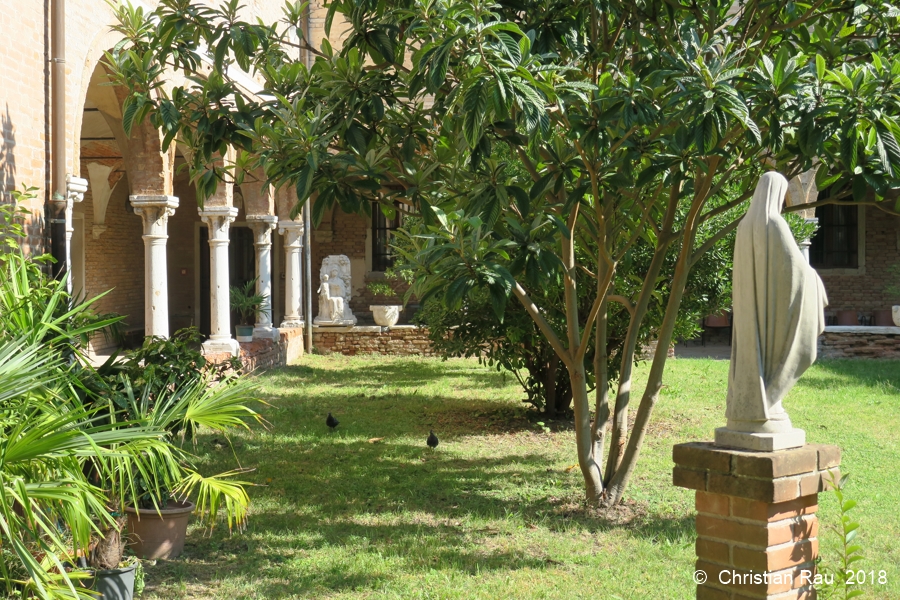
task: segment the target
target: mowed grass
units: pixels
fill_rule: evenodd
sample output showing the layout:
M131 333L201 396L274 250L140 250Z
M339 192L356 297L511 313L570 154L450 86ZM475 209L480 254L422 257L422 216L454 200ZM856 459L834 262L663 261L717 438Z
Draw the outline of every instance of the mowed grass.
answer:
M298 364L260 375L269 429L258 427L227 440L213 435L201 436L197 450L212 469L228 469L236 455L251 472L252 517L245 532L230 536L221 528L210 535L192 524L184 556L147 567L148 598L266 599L277 598L525 598L694 599L693 492L671 486L671 446L679 442L710 439L714 428L723 423L728 361L678 359L669 361L664 392L624 506L603 515L584 510L581 474L576 469L571 425L551 422L548 434L526 408L512 378L479 366L476 362L412 358L308 356ZM813 366L785 402L795 424L807 431L808 441L838 444L844 449L843 468L852 475L848 494L857 501L866 569L885 570L888 584L864 587L869 598L900 598L900 493L897 482L900 459L900 363L883 361L823 361ZM820 516L827 524L836 522L835 499L822 494ZM822 533L827 558L832 558L838 537ZM435 452L424 443L431 427L442 439ZM330 432L324 422L329 410L341 421L336 433Z

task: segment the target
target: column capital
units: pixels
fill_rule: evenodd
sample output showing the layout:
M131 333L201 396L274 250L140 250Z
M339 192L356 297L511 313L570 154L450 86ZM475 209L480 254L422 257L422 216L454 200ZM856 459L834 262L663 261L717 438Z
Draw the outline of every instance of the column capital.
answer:
M83 201L84 194L88 189L88 180L68 174L66 179L67 181L67 199L75 203Z
M301 239L305 232L304 224L302 221L284 220L280 220L278 223L278 233L283 235L285 239L285 247L300 247Z
M174 213L175 209L179 207L179 201L178 197L170 195L150 195L142 194L140 195L130 195L129 200L131 204L136 210L142 208L166 208L170 215Z
M227 206L207 206L203 208L198 208L198 213L202 221L208 225L210 232L210 241L219 240L223 240L227 241L228 237L227 232L230 225L236 218L238 214L238 208Z
M271 231L277 226L278 218L273 215L248 215L246 218L248 225L254 231L255 237L255 245L271 245Z
M176 209L179 205L178 197L165 195L130 195L129 200L136 214L141 215L144 226L144 238L151 237L162 239L166 238L166 233L168 217L174 215Z

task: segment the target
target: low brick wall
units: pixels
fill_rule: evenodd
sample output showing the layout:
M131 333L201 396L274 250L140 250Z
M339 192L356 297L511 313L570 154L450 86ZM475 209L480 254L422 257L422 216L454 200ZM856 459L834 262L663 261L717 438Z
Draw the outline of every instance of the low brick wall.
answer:
M400 325L389 328L376 326L336 327L313 327L313 345L318 351L326 353L337 353L350 356L358 354L373 353L388 355L410 355L433 356L434 352L428 339L426 329L411 325Z
M304 328L284 328L279 330L279 339L255 339L251 342L240 342L240 357L245 370L250 371L283 366L301 357L304 351ZM225 362L232 357L227 353L214 353L205 355L206 360L215 363Z
M818 357L823 358L885 358L900 359L900 327L852 326L828 326L818 340Z

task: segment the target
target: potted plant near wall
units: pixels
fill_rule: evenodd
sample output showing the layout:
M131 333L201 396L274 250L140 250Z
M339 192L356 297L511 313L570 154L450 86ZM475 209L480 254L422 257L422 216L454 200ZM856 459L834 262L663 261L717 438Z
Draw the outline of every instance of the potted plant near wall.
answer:
M123 463L117 469L104 471L104 488L109 490L110 504L116 515L116 526L103 531L91 554L92 566L111 565L121 560L126 544L141 559L170 559L177 557L183 549L189 516L196 510L211 527L223 513L231 530L234 524L241 528L246 518L249 501L243 482L234 480L237 470L206 478L197 471L198 460L184 445L194 442L199 428L226 433L233 427L247 427L246 420L261 420L248 404L253 397L253 385L229 365L210 365L195 347L201 338L195 327L175 332L170 339L152 338L126 360L117 362L114 357L96 371L96 377L87 378L91 396L108 407L110 424L121 423L124 428L138 425L158 432L166 445L166 453L140 453L141 459Z
M251 342L253 338L254 323L259 315L268 308L268 300L267 296L255 293L256 279L252 279L242 286L231 286L230 291L230 302L232 310L238 313L241 322L236 327L236 338L238 342Z
M220 514L224 514L230 529L236 524L239 529L246 519L249 501L244 482L232 478L243 471L235 470L213 476L204 476L199 473L197 457L185 445L194 444L199 427L226 434L234 427L246 427L245 418L260 419L246 404L252 392L252 384L233 373L219 377L211 370L151 402L146 387L139 398L129 396L130 412L151 426L166 432L174 454L179 460L174 470L169 464L157 463L158 470L138 482L138 498L134 504L125 507L129 546L137 556L147 559L173 559L183 552L189 518L196 510L211 528Z
M369 307L373 314L374 319L377 325L384 327L392 327L398 322L402 305L392 304L386 304L384 305L372 305ZM381 297L393 297L397 294L387 281L379 280L381 281L372 281L367 284L367 288L376 298Z

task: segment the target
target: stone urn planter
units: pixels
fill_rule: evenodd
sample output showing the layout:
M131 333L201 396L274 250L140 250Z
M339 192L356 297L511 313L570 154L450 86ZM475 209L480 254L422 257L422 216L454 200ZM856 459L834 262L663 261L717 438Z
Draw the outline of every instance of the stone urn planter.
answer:
M236 340L239 342L253 342L253 334L254 326L250 325L235 325L236 333Z
M384 327L392 327L398 322L400 313L402 306L398 305L374 305L369 307L373 314L374 319L377 325Z
M189 518L194 508L194 502L170 500L166 506L158 512L154 509L140 509L126 506L128 532L128 545L140 559L173 559L180 555L183 550Z
M892 315L893 321L895 326L900 327L900 305L896 305L892 307Z

